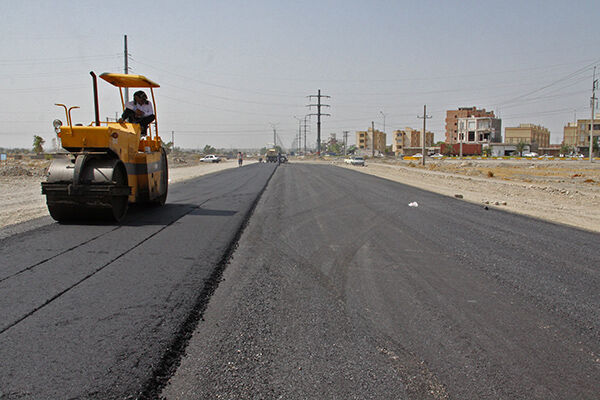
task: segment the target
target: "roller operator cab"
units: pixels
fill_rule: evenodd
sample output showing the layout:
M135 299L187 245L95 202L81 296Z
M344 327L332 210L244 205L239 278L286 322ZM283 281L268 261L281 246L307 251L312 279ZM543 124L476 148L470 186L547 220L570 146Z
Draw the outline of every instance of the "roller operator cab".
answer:
M42 183L42 194L46 195L47 206L51 216L59 222L95 220L106 220L121 221L126 214L129 203L145 203L164 205L167 197L168 183L168 170L166 153L158 133L158 128L153 89L160 86L141 75L105 73L100 75L103 80L119 88L122 106L125 110L122 88L144 88L150 91L154 110L155 120L148 128L147 136L141 136L141 126L137 123L121 122L100 122L99 117L96 75L91 71L94 89L95 121L88 125L74 124L71 119L71 111L78 106L68 108L62 104L56 104L64 108L67 124L54 120L54 127L62 146L69 154L55 158L49 168L46 181Z

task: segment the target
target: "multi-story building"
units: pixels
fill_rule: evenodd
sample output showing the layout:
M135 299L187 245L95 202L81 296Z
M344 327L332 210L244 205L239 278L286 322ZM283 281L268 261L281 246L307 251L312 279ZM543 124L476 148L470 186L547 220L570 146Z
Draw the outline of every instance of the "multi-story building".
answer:
M467 117L463 118L458 118L457 128L457 142L461 143L482 144L497 143L501 142L501 119L493 117Z
M484 109L478 109L475 107L461 107L456 110L447 110L446 120L445 118L446 125L445 142L451 144L458 142L458 118L477 117L490 117L495 118L494 112L489 110L489 112Z
M373 151L373 147L376 152L385 153L386 143L386 134L376 129L373 134L372 128L370 128L366 131L356 131L356 137L357 149L365 151Z
M546 149L550 144L550 132L547 128L537 125L526 123L528 124L521 124L517 127L505 127L505 143L510 144L517 144L521 142L531 145L532 150L536 150L541 147Z
M409 141L408 140L407 135L405 130L395 130L393 134L392 150L396 156L404 154L404 150L408 145Z
M421 148L421 131L407 127L402 130L398 130L394 131L394 137L392 145L392 149L395 155L405 154L405 148ZM432 147L434 140L434 133L427 130L425 137L425 147Z
M582 141L582 146L589 146L590 140L590 125L591 127L590 119L577 119L577 134L578 138ZM596 138L600 137L600 115L594 115L593 137Z
M585 142L585 138L581 137L578 133L578 124L575 122L569 122L563 129L563 139L562 144L569 146L583 146Z

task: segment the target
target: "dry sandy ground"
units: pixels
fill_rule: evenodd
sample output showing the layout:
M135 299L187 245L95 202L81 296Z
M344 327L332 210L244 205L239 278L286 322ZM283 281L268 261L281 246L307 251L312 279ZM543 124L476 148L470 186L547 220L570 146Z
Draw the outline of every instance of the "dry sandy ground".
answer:
M366 167L348 166L342 160L326 161L296 160L292 158L289 162L324 162L374 175L449 196L458 197L462 196L463 200L479 204L483 207L496 207L509 211L593 231L600 232L600 162L572 161L523 160L518 161L498 160L452 160L428 161L424 167L416 161L390 161L368 162ZM36 165L19 165L20 170L15 170L16 166L0 166L0 228L38 217L48 215L44 198L40 191L40 183L43 179L43 169ZM234 160L218 164L203 164L170 168L170 182L174 183L220 170L238 166Z

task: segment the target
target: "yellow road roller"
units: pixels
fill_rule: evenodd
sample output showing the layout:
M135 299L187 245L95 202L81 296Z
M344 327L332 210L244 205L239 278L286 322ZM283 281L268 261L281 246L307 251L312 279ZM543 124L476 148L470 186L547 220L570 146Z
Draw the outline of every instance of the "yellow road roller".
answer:
M129 203L148 203L162 206L166 202L168 186L168 170L166 153L159 135L154 91L158 84L141 75L110 73L103 73L98 77L119 88L123 110L127 108L123 96L123 88L144 88L150 90L155 119L150 125L146 136L142 136L142 128L139 123L125 122L100 122L99 115L97 81L95 73L90 71L93 84L95 115L95 121L87 125L72 123L71 112L79 106L68 107L63 104L55 104L65 109L66 125L56 119L53 124L61 145L69 153L55 157L48 170L46 180L42 185L42 194L46 196L46 200L49 212L53 219L60 222L95 220L121 221L126 214Z

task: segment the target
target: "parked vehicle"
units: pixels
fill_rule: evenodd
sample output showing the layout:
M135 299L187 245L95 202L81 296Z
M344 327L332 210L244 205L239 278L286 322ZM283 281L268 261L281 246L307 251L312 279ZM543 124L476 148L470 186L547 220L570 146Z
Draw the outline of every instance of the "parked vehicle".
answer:
M221 158L215 155L207 155L199 160L202 162L208 162L217 163L221 161Z
M529 153L525 153L524 152L523 157L538 157L538 153L534 152L530 152Z
M352 156L350 157L345 159L344 162L351 165L358 165L363 166L365 165L365 161L363 157L361 156Z

